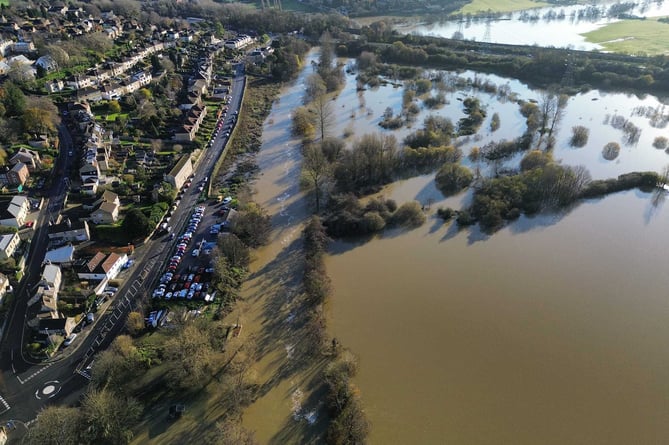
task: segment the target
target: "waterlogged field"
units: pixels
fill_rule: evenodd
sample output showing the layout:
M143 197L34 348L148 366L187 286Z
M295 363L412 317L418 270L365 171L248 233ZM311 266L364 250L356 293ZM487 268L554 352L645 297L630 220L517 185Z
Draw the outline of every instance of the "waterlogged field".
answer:
M605 51L632 54L660 55L669 53L669 24L660 22L655 19L648 19L646 20L626 20L610 24L593 31L583 34L587 41L601 46Z
M509 12L549 6L549 3L531 0L473 0L472 2L462 7L458 12L465 14L474 14L484 12L492 12L496 13L503 12Z

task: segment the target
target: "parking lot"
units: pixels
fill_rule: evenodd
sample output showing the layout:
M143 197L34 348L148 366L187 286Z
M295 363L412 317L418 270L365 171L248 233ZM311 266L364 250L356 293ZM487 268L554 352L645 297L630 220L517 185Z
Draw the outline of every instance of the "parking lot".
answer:
M212 302L215 298L215 290L212 283L213 272L212 255L218 236L223 236L226 228L224 220L229 210L224 203L204 203L195 207L181 232L164 235L172 250L158 284L151 294L153 298L165 300L200 300L206 302ZM185 189L184 193L199 193L198 188L201 184L190 183Z

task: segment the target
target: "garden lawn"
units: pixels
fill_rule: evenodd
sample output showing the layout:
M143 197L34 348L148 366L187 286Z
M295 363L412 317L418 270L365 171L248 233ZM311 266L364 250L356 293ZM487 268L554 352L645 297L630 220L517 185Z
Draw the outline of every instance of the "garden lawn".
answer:
M500 13L524 10L528 9L551 6L550 4L545 2L532 0L472 0L472 2L464 6L457 12L465 14L473 14L491 11L489 12Z
M604 26L597 30L586 33L584 36L588 42L599 44L607 51L637 55L660 55L669 53L669 24L659 22L655 19L647 19L645 20L625 20Z

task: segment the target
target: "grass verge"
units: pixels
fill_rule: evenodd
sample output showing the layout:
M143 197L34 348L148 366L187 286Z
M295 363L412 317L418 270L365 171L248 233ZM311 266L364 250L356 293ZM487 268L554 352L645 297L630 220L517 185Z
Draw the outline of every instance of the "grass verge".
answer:
M607 25L597 30L586 33L584 36L588 42L600 44L606 51L636 55L659 55L669 53L669 24L660 22L655 19L647 19L645 20L625 20Z

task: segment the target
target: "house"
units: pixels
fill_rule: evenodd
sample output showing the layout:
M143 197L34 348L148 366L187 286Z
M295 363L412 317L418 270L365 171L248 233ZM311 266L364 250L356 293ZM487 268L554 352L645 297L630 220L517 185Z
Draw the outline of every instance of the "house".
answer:
M17 196L19 195L9 198L0 198L0 225L3 225L17 228L17 229L23 226L30 209L30 204L28 198L24 196Z
M76 97L78 101L97 102L102 101L102 94L99 88L94 86L88 86L81 89L77 90Z
M96 195L98 190L99 184L99 180L96 178L89 178L81 185L81 192L83 195L94 196Z
M92 76L82 75L75 75L69 77L66 81L66 85L70 88L76 90L82 89L93 86L94 79Z
M0 274L0 305L1 305L6 294L12 290L12 289L9 282L9 278L5 275L1 273Z
M183 155L178 161L168 174L164 175L164 180L173 186L177 190L181 189L184 184L193 173L193 169L190 157L190 155Z
M20 238L17 232L1 235L0 236L0 260L5 260L13 256L14 253L20 242Z
M60 267L56 265L50 264L46 264L42 273L40 284L58 290L60 286L62 279L62 275Z
M119 213L119 206L112 203L106 202L102 202L91 214L91 221L95 224L111 224L115 223L118 219Z
M58 70L58 65L54 58L49 55L45 55L40 57L36 60L35 65L42 68L46 73L52 72Z
M10 165L15 165L20 162L27 165L28 170L32 172L41 167L41 161L39 153L37 151L25 148L20 148L8 161Z
M29 53L33 51L35 51L35 46L33 42L31 41L20 41L15 43L14 44L12 48L12 49L14 53L22 54L23 53ZM34 33L34 28L33 31Z
M71 221L67 216L64 220L57 224L49 225L48 236L49 240L62 243L69 242L81 242L90 240L90 233L88 223L84 220L79 220Z
M30 139L28 141L28 145L29 145L34 148L48 148L50 143L49 138L47 134L42 134L40 135L35 135Z
M82 280L94 281L111 280L115 278L122 269L123 265L129 260L126 254L111 253L107 255L103 253L99 252L90 259L75 266L78 278Z
M99 179L100 175L100 171L98 167L97 163L90 164L86 163L81 167L79 171L80 177L82 182L86 182L86 180L90 178Z
M44 261L53 264L59 264L68 265L73 262L75 247L69 244L46 252L45 255Z
M117 195L110 191L105 191L101 197L101 198L96 201L94 209L91 213L90 220L96 224L111 224L117 222L120 208L120 201Z
M27 180L29 176L29 170L26 164L18 161L7 173L7 184L15 186L24 185Z
M190 109L186 114L183 124L175 133L174 138L177 141L185 141L189 142L194 140L200 125L206 115L206 106L194 105Z
M70 336L76 325L76 320L72 317L67 317L65 318L47 318L39 320L38 328L38 332L47 335L53 335Z
M61 91L64 89L65 85L63 81L59 79L57 79L45 83L45 87L48 93L56 93Z

